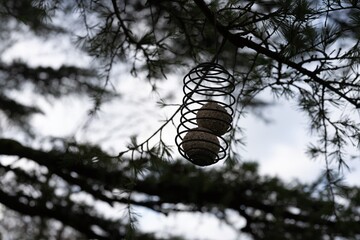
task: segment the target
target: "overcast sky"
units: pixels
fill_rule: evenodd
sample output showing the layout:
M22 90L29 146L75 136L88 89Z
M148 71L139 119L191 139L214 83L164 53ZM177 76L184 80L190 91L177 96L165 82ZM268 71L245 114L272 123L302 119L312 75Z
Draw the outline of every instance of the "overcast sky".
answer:
M159 122L172 114L175 108L158 109L156 102L160 99L158 95L152 92L150 87L144 80L130 76L125 66L120 66L113 71L112 76L118 82L116 86L117 90L121 94L121 98L103 106L97 117L86 131L82 128L87 118L87 111L92 107L88 97L79 98L67 97L58 102L54 100L50 102L37 98L30 92L26 92L17 98L24 101L30 100L35 102L45 111L45 115L38 115L33 118L33 123L39 133L52 136L66 137L74 135L80 140L90 140L102 144L105 148L115 152L124 151L130 135L139 134L139 139L145 139L163 123ZM240 154L247 160L252 160L260 163L260 173L280 177L286 181L297 179L303 182L310 182L318 177L325 166L325 162L310 160L305 153L307 145L311 139L307 126L307 118L296 109L295 102L279 102L265 110L264 115L272 121L268 124L251 114L240 121L241 126L245 128L246 147L240 150ZM148 231L159 231L165 234L169 232L202 239L236 239L236 233L213 217L199 214L173 214L168 217L156 214L148 210L139 209L141 217L139 226ZM91 60L72 48L68 41L40 43L34 39L28 39L19 42L2 55L6 61L19 58L29 62L34 66L40 65L58 67L62 64L84 66ZM169 94L174 94L174 98L169 101L173 103L180 103L183 96L179 87L183 76L174 75L158 85L160 96L164 97ZM348 162L353 169L351 173L346 173L346 181L350 184L359 184L358 180L360 176L360 163L358 162ZM174 145L175 129L170 125L165 130L164 137L169 144ZM240 221L236 225L244 224Z

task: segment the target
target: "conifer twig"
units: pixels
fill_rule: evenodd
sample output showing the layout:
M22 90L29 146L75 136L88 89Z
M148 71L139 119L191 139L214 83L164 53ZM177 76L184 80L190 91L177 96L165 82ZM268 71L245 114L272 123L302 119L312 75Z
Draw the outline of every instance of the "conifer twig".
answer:
M192 95L192 93L188 95L188 96L182 104L180 104L180 105L171 116L170 118L166 120L164 124L163 124L151 135L145 140L141 143L136 145L136 146L131 147L127 150L120 152L117 156L117 157L121 157L124 154L130 151L133 151L137 149L141 148L148 143L151 139L159 133L162 132L163 128L169 123L173 121L174 117L180 112L184 105L184 103L186 103ZM223 38L222 42L216 53L210 62L213 63L217 60L219 55L225 44L227 39L225 38ZM200 81L196 84L195 89L199 86L204 79L204 77L201 77Z

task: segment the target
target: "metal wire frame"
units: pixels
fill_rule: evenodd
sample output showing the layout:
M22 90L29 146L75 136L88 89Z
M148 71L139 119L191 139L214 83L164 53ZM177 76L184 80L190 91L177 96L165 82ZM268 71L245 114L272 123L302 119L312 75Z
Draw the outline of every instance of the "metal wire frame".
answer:
M197 161L196 159L192 159L185 151L183 145L194 140L194 146L199 139L183 141L186 134L195 129L200 132L210 132L206 129L200 130L197 125L197 114L200 108L207 103L214 102L218 104L224 108L229 116L233 119L234 113L232 106L235 102L235 98L232 94L235 88L234 81L234 77L223 67L216 63L208 62L206 63L202 63L191 70L183 79L183 91L185 95L183 101L181 112L180 123L177 129L177 135L175 140L179 153L186 159L196 165L201 166L206 166L214 164L223 159L226 158L228 146L227 142L223 136L217 136L219 143L219 151L217 152L210 151L208 155L215 155L215 158L204 161ZM224 120L208 117L208 120L220 120L229 125L227 132L231 131L231 123ZM214 144L214 143L205 139L200 139L206 143L210 144ZM209 151L208 149L199 147L199 150L204 151Z

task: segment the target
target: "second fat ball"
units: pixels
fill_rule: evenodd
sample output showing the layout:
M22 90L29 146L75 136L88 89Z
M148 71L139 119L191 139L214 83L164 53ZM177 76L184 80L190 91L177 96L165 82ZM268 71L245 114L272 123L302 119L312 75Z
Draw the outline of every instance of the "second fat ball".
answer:
M182 145L183 149L187 156L191 159L194 164L201 166L205 166L213 164L216 160L216 158L220 148L220 144L218 138L209 130L205 128L199 128L192 129L188 131L183 140Z

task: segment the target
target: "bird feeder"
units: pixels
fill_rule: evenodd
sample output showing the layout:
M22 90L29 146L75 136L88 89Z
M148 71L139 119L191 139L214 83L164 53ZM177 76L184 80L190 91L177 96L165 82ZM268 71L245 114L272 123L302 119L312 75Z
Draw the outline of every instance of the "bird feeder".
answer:
M220 65L216 63L202 63L191 70L183 79L183 88L184 96L181 111L180 123L177 129L177 135L175 140L181 155L194 164L200 166L206 166L211 165L225 158L227 154L228 144L223 135L231 130L231 123L234 113L231 106L235 103L235 99L232 93L235 89L233 76L225 69Z

